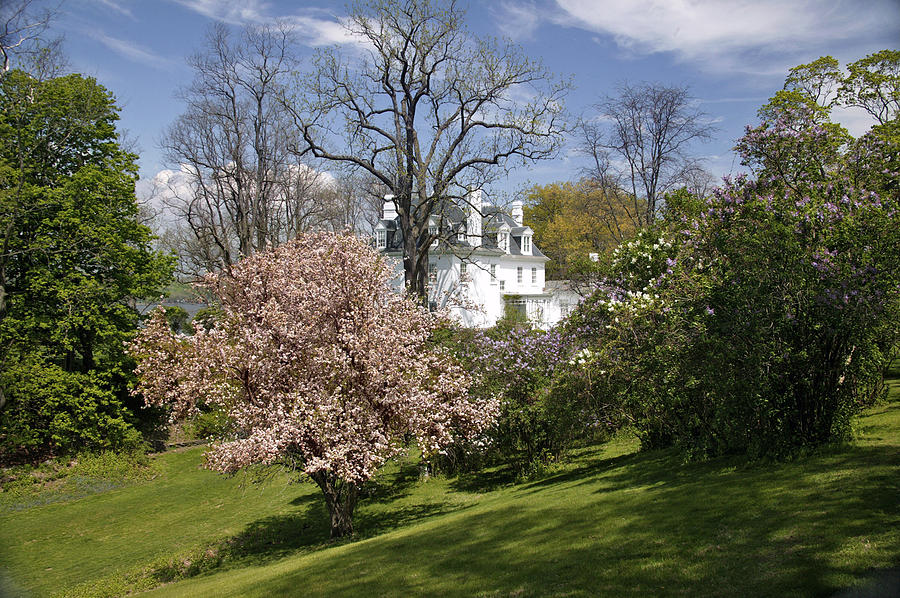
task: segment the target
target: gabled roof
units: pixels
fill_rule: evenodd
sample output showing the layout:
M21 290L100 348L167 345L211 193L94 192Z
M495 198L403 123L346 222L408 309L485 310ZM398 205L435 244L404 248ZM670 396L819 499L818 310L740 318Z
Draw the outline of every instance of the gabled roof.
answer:
M454 247L486 250L495 252L499 255L505 255L499 250L496 240L496 232L502 228L510 231L509 255L541 257L546 257L533 242L531 254L522 254L520 237L525 234L533 234L532 228L525 226L518 226L513 218L495 206L485 206L482 211L482 238L480 247L475 247L470 244L467 237L463 240L458 239L458 232L466 229L467 218L465 212L457 206L449 206L443 214L443 227L444 231L442 243ZM389 220L380 220L375 228L388 230L385 251L402 251L403 245L402 231L400 230L399 217Z

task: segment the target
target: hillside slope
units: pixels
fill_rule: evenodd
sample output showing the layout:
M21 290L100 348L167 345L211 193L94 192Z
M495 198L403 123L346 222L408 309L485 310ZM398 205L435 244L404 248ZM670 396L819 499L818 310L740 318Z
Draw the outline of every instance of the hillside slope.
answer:
M725 459L686 465L668 451L637 453L635 442L623 436L606 445L582 448L571 462L541 481L516 485L501 471L457 479L420 479L414 463L387 472L370 490L356 512L357 540L334 544L327 542L328 524L323 502L312 483L290 484L284 474L254 484L247 478L227 478L199 469L202 453L197 449L160 455L153 480L48 504L23 505L0 514L0 565L15 582L0 585L0 595L109 596L155 588L153 596L427 596L736 596L761 595L828 596L900 564L900 383L894 381L890 400L859 418L857 440L785 463L752 465Z

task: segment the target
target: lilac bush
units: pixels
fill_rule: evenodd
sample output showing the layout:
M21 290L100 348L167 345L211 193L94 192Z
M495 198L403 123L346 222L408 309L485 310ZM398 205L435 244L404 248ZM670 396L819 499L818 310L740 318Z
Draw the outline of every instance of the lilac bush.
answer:
M481 465L473 451L484 458L509 464L521 475L526 476L541 470L547 463L559 457L564 450L583 429L582 414L575 397L566 392L559 392L557 380L566 369L572 351L568 337L559 330L541 331L524 326L496 327L488 331L456 331L449 343L457 357L466 364L474 379L469 391L478 399L497 399L501 408L495 425L486 432L481 442L466 446L457 446L446 452L445 467L458 468L467 464L476 466Z
M881 371L898 338L896 323L900 314L900 204L897 185L900 144L894 128L883 126L855 141L840 128L798 116L799 107L748 131L737 147L754 174L729 180L694 212L661 224L643 236L654 240L662 229L676 251L670 254L648 251L645 243L622 246L607 280L612 289L585 302L569 323L569 331L598 354L594 370L604 372L606 398L637 431L646 447L676 445L687 453L700 456L726 453L783 454L847 436L853 416L879 396Z

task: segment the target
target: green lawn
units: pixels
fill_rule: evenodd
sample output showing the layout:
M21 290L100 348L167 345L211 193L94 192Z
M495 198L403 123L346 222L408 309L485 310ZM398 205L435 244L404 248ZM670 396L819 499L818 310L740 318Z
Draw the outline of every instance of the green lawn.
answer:
M291 504L312 493L312 485L286 485L284 478L260 485L250 484L246 477L226 478L199 468L203 449L167 453L158 458L156 478L147 482L116 489L75 500L20 510L14 508L0 515L0 564L18 584L39 597L114 573L138 567L156 559L216 538L241 534L255 522L299 512L307 503Z
M256 485L198 470L198 450L162 455L157 479L75 500L0 515L1 563L17 583L40 596L72 588L80 594L115 593L157 585L168 579L165 567L204 570L192 578L159 586L152 596L394 596L417 595L466 596L824 596L863 582L879 570L900 567L900 386L895 381L890 402L872 409L858 421L859 440L784 464L748 465L726 460L684 465L671 452L635 453L636 444L625 437L603 446L586 448L556 474L536 482L514 485L501 472L469 478L419 480L415 467L395 468L357 509L358 540L329 545L325 509L312 484L285 485L283 477Z

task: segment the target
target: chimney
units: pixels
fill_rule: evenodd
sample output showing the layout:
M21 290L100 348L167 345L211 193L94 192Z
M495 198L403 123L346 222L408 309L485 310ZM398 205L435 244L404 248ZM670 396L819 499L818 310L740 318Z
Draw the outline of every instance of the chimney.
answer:
M482 240L482 224L483 196L481 188L467 193L466 200L468 204L468 212L466 229L467 231L469 245L473 247L480 247Z
M398 215L394 201L394 195L389 194L384 196L383 213L382 219L387 220L394 220Z
M511 210L510 214L515 223L516 226L523 226L523 203L520 201L514 201L511 205Z

